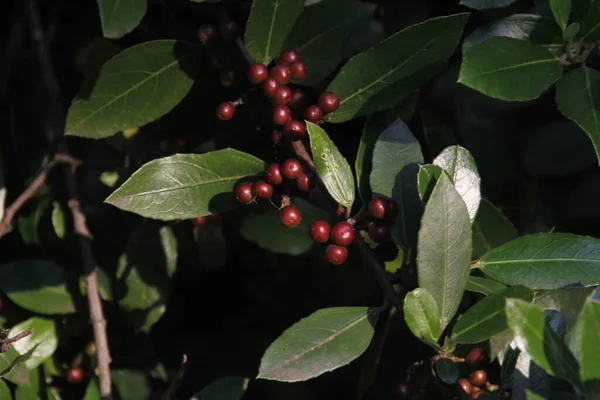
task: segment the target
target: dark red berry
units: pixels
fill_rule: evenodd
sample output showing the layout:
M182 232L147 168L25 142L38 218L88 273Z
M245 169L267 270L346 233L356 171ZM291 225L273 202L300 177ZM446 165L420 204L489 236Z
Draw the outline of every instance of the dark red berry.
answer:
M205 44L209 43L215 38L216 34L216 30L214 26L210 24L204 24L206 25L201 25L198 29L198 37L201 42L201 43Z
M328 241L330 232L330 225L326 221L322 220L318 220L313 223L309 232L310 236L313 241L318 242L324 243Z
M288 159L283 163L281 168L281 172L284 177L288 179L297 179L303 172L302 166L298 160L294 159Z
M270 72L270 76L277 81L280 85L284 85L288 84L291 80L292 76L290 68L286 65L280 64L273 67Z
M282 51L277 61L281 64L290 64L299 60L300 60L300 56L298 51L294 49L287 49L283 51Z
M399 381L395 386L395 392L398 397L398 399L406 400L412 398L414 387L412 383L407 381Z
M268 165L265 170L265 178L270 184L274 185L278 185L282 183L283 182L283 178L281 172L281 170L279 164L274 163L269 165Z
M305 91L301 89L294 89L292 93L292 96L290 101L289 106L294 109L303 109L307 106L308 102L308 97Z
M264 81L268 78L269 73L267 68L264 64L260 63L254 63L250 65L248 72L248 79L251 83L256 84L262 83Z
M304 136L306 130L306 126L303 122L296 120L290 120L285 124L284 129L284 134L288 140L293 141L301 140Z
M3 307L3 301L1 297L0 300L0 311Z
M205 224L208 218L206 217L208 216L204 216L200 217L192 219L192 223L195 227L199 227Z
M82 381L84 374L81 368L77 367L74 367L67 370L67 380L71 383L78 383Z
M234 116L235 110L235 106L230 102L225 102L220 104L217 108L216 115L218 119L223 120L229 120Z
M251 182L241 182L236 185L235 190L236 199L242 203L248 203L252 202L254 197L252 192L253 186Z
M262 90L265 96L269 98L275 95L276 92L279 87L279 84L273 78L269 77L262 82Z
M333 112L338 108L340 103L339 98L335 93L331 92L325 92L320 95L318 101L318 105L320 106L324 113L329 113Z
M296 180L296 184L298 189L305 192L309 191L314 187L315 183L315 179L313 174L309 172L304 173L304 171Z
M354 228L349 223L345 222L339 222L332 227L330 236L333 242L338 245L343 246L347 246L353 242L354 236Z
M331 244L326 248L326 259L331 263L335 265L340 265L346 260L347 256L347 247Z
M379 219L383 219L389 216L390 212L390 208L389 203L387 199L381 198L376 197L371 200L369 204L369 212L372 217Z
M297 61L290 64L289 67L291 74L292 79L298 81L302 80L306 77L307 73L307 69L305 64L301 61Z
M302 220L300 211L295 205L289 205L285 207L280 211L280 221L284 226L292 228L298 226Z
M473 390L470 395L471 398L476 399L484 392L478 389Z
M458 381L459 385L461 386L462 390L468 394L471 394L473 390L473 386L471 384L468 379L464 378L460 378Z
M371 240L377 243L384 243L390 240L390 229L388 224L379 221L375 221L370 223L368 227L368 234Z
M292 97L292 91L289 87L285 86L279 86L275 93L271 98L272 103L275 105L287 105L290 101Z
M311 105L306 109L305 114L305 119L311 122L315 123L322 119L323 115L323 111L322 110L319 106L315 105Z
M398 214L398 207L397 203L393 200L392 199L388 199L388 204L390 212L389 213L389 219L394 219Z
M482 369L480 369L472 372L469 376L469 380L472 385L482 387L480 386L484 386L488 379L488 377L486 371Z
M238 23L228 20L219 25L219 32L222 38L228 40L233 40L237 38L240 34L241 29Z
M271 140L274 145L278 145L280 142L282 137L282 133L281 132L277 130L273 130L271 134Z
M277 105L273 110L273 122L278 125L285 125L291 118L291 112L289 108L287 106L283 105Z
M259 181L255 183L254 184L252 190L253 195L259 197L264 198L266 199L271 197L273 193L273 186L270 184L264 181Z
M472 349L471 349L466 358L467 363L471 364L472 365L480 365L484 364L488 361L488 357L487 354L483 348L477 347Z

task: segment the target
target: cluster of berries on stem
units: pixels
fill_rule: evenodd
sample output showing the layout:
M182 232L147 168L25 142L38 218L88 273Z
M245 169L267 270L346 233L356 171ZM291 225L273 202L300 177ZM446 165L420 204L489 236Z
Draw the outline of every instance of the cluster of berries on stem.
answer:
M480 368L490 361L485 351L481 348L477 347L470 350L465 359L466 362L474 367L474 368L467 378L463 377L458 380L458 383L464 392L472 398L478 398L484 391L490 385L488 381L488 375L485 369Z

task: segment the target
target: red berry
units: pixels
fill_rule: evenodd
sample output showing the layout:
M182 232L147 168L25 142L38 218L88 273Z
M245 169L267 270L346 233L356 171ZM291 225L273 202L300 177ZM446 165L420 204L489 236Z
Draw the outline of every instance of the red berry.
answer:
M198 37L201 42L202 43L206 45L206 44L210 42L215 38L216 34L216 30L214 26L210 24L204 24L206 25L201 25L198 29Z
M82 381L84 375L82 369L78 367L74 367L67 370L67 380L71 383L78 383Z
M222 86L227 87L232 87L235 82L235 72L232 70L224 70L219 73L219 79Z
M278 82L279 84L284 85L288 84L291 81L292 75L290 68L286 65L280 64L273 67L270 72L270 76Z
M331 92L323 92L318 99L318 103L324 113L330 113L334 111L338 108L340 103L339 98L335 93Z
M265 178L270 184L274 185L278 185L282 183L283 182L283 178L281 174L281 170L279 164L274 163L269 165L268 165L265 170Z
M206 217L208 216L204 216L200 217L192 219L192 223L195 227L199 227L205 224L208 218Z
M368 234L371 240L377 243L384 243L390 240L390 229L388 224L379 221L375 221L370 223L368 227Z
M275 93L271 98L272 103L275 105L287 105L290 101L292 97L292 91L289 87L285 86L279 86Z
M290 64L299 60L300 60L300 56L298 51L294 49L287 49L282 52L281 53L277 61L281 64Z
M253 195L256 196L261 197L266 199L271 197L273 193L273 186L270 184L266 182L262 181L257 181L259 182L254 183L252 190Z
M389 203L387 199L381 198L373 198L369 204L369 213L375 218L380 219L384 219L390 215L390 208Z
M298 189L305 192L309 191L314 187L315 181L314 177L312 173L308 172L309 173L302 173L296 180L296 184Z
M339 222L332 227L330 236L333 242L338 245L342 246L346 246L352 243L354 236L354 229L349 223L345 222Z
M235 106L230 102L225 102L220 104L217 108L216 115L218 119L223 120L230 120L233 116L235 112Z
M258 84L264 81L268 78L269 73L267 68L264 64L260 63L254 63L250 65L248 72L248 80L254 84Z
M472 390L473 392L473 387L469 381L465 378L460 378L458 381L459 385L461 386L462 390L468 394L471 394Z
M473 390L470 395L471 398L476 399L484 392L478 389Z
M292 205L288 205L281 210L280 215L280 221L284 226L292 228L298 226L302 220L300 210L296 206Z
M323 111L322 110L319 106L315 105L311 105L306 109L305 114L305 119L311 122L315 123L322 119L323 115Z
M283 105L277 105L273 110L273 122L278 125L285 125L291 118L291 112L289 108L287 106Z
M269 98L275 95L276 92L279 87L279 84L273 78L269 77L262 82L262 90L265 96Z
M308 97L305 91L301 89L294 89L292 93L292 96L290 101L289 106L294 109L301 109L305 108L308 103Z
M241 182L236 185L235 190L236 199L242 203L248 203L252 202L254 197L252 191L253 186L251 182Z
M227 20L219 26L219 32L223 38L227 40L231 40L236 39L239 35L241 30L239 24L231 20Z
M326 221L322 220L316 220L312 225L309 234L312 240L316 242L320 242L324 243L328 241L329 236L330 232L330 226Z
M488 358L487 354L483 348L477 347L472 349L471 349L466 358L467 363L468 363L472 365L477 365L484 364L487 362Z
M484 386L488 379L488 377L486 371L482 369L473 371L469 376L469 379L472 385L482 387L480 386Z
M1 310L3 306L3 301L1 297L0 299L0 310Z
M280 142L282 137L282 133L281 132L277 130L273 130L271 134L271 140L274 145L278 145Z
M298 160L294 159L287 159L282 165L281 171L283 176L288 179L297 179L303 172L302 166Z
M347 256L347 248L343 246L339 246L334 244L330 244L326 249L326 259L331 263L335 265L340 265L346 260Z
M306 128L304 123L297 120L290 120L285 124L284 129L284 134L288 140L293 141L301 140L305 134Z
M306 77L307 73L307 69L305 64L301 61L297 61L290 64L289 67L291 74L292 79L297 80L297 81L302 80Z
M407 381L401 381L396 384L395 388L395 392L399 399L405 400L412 398L413 390L414 392L414 387L412 383Z

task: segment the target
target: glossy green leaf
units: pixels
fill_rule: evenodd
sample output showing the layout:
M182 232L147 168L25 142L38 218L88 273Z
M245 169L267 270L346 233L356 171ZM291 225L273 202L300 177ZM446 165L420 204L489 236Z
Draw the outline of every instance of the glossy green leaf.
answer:
M256 62L260 62L264 64L269 64L271 60L276 58L283 47L285 40L301 13L304 7L304 0L253 0L249 18L246 25L245 44L247 50L249 54Z
M407 79L425 69L448 59L453 54L469 14L458 14L456 15L434 18L407 28L391 36L367 50L355 56L345 64L326 90L335 92L340 98L340 108L329 116L329 122L342 122L364 114L362 107L369 102L371 98L403 78Z
M504 100L531 100L539 96L562 76L563 68L555 56L547 50L526 41L505 37L490 37L481 43L473 46L465 53L459 76L459 82L488 96Z
M196 395L189 400L241 400L249 384L249 378L240 376L226 376L216 380L205 387Z
M472 259L479 259L487 252L511 240L517 238L518 232L516 228L508 218L497 208L490 202L484 198L480 204L477 216L472 226L473 236L473 250Z
M121 399L134 400L145 400L150 399L152 394L149 380L146 374L142 370L126 369L112 369L111 372L112 381L115 389Z
M22 355L18 353L16 349L12 345L7 352L0 353L0 378L8 376L12 373L15 368L24 363L31 357L36 350L37 346L38 345L34 345L31 349Z
M372 159L372 168L370 176L370 185L374 197L385 197L393 199L397 203L399 210L398 215L395 219L392 226L392 237L398 245L407 247L415 242L418 230L419 222L422 211L422 204L418 196L417 183L417 177L418 163L423 162L423 156L419 143L407 126L402 120L397 120L379 135L374 147Z
M85 392L83 400L101 400L101 397L98 385L95 379L91 379L89 382Z
M580 377L583 383L584 388L591 398L593 391L597 390L600 383L600 358L596 356L600 353L600 317L600 302L588 297L579 318L576 340L577 350L579 356L580 370Z
M461 0L459 4L475 9L480 9L500 8L505 7L515 2L517 0Z
M580 36L581 41L590 42L596 41L600 40L600 3L594 0L594 1L588 3L589 5L586 12L585 17L582 22Z
M361 355L367 348L373 336L378 316L377 312L366 307L334 307L319 310L298 322L289 328L269 346L262 358L257 378L287 382L294 382L307 380L321 375L326 372L334 370L349 363Z
M560 233L562 234L534 234L521 237L511 241L486 253L480 260L480 268L484 273L501 282L511 285L519 284L534 289L552 289L561 287L568 284L579 283L585 286L600 285L600 240L594 238Z
M12 398L10 390L7 385L3 380L0 380L0 398L9 400Z
M440 358L434 365L436 375L440 380L446 384L453 384L457 382L459 375L459 370L457 365L451 360L447 358Z
M420 165L417 179L418 181L418 188L419 196L424 203L427 203L432 192L437 182L444 170L440 167L436 165L430 164Z
M64 239L65 235L65 218L63 210L60 203L55 201L51 204L53 205L51 217L53 227L56 234L60 239Z
M466 311L458 320L452 331L453 336L457 343L477 343L485 340L508 329L505 312L505 300L508 298L517 298L528 302L532 302L534 298L534 293L529 289L522 286L514 286L489 294Z
M310 138L310 144L317 172L321 180L332 197L340 204L346 207L351 207L355 198L355 185L353 173L350 166L347 161L341 154L333 142L321 127L313 123L307 121L307 127Z
M120 38L137 27L146 12L147 4L147 0L97 0L100 13L101 24L104 37L114 39Z
M197 50L192 44L171 40L158 40L139 44L123 51L103 65L98 75L86 82L69 107L66 124L65 134L75 136L97 139L109 137L125 129L139 127L153 121L167 113L185 97L192 85L198 62Z
M587 133L591 140L598 158L600 160L600 72L592 68L589 68L584 66L571 71L558 81L556 92L556 101L558 108L564 116L572 120Z
M482 277L474 276L469 276L465 290L480 293L487 296L488 295L495 292L500 291L506 288L506 285L491 279Z
M550 0L550 5L554 16L556 21L560 27L564 30L568 24L569 18L571 11L571 0Z
M447 175L442 173L435 187L425 208L418 237L417 256L417 266L419 287L426 289L435 299L440 312L442 328L450 321L456 312L462 298L470 271L471 250L471 230L468 212L465 204Z
M565 380L576 386L579 386L579 374L577 362L568 348L554 333L546 321L545 312L530 303L517 299L506 299L506 315L508 324L514 336L517 345L531 356L532 360L548 373L552 375Z
M187 219L225 211L239 205L233 193L234 186L240 180L263 172L265 166L264 162L248 154L232 149L225 149L201 154L179 154L151 161L132 174L127 181L108 197L105 201L119 208L139 214L145 217L164 220Z
M47 358L53 355L56 350L58 345L58 341L55 323L52 319L48 319L39 317L32 317L25 321L13 326L9 334L10 338L28 329L32 329L32 334L25 337L14 343L13 346L20 355L25 355L35 347L29 358L25 361L26 368L31 369L36 368Z
M64 268L50 261L38 260L33 259L16 261L3 265L0 269L0 289L16 304L26 309L37 313L48 314L67 314L75 312L75 308L71 294L67 290L68 273Z
M404 318L410 330L415 336L436 349L441 349L437 342L441 334L440 317L436 302L432 295L426 290L421 288L417 288L406 295L404 303Z

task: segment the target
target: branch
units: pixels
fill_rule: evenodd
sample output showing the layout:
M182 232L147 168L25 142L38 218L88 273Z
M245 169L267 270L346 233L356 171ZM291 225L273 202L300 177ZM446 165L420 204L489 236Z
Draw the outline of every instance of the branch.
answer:
M6 339L1 341L2 343L0 347L0 352L7 352L11 344L20 340L27 336L29 336L33 332L31 328L29 328L24 331L23 331L11 338Z
M186 354L183 354L182 361L180 367L178 371L174 377L169 387L164 395L164 400L172 400L175 394L180 387L188 366L188 358Z

